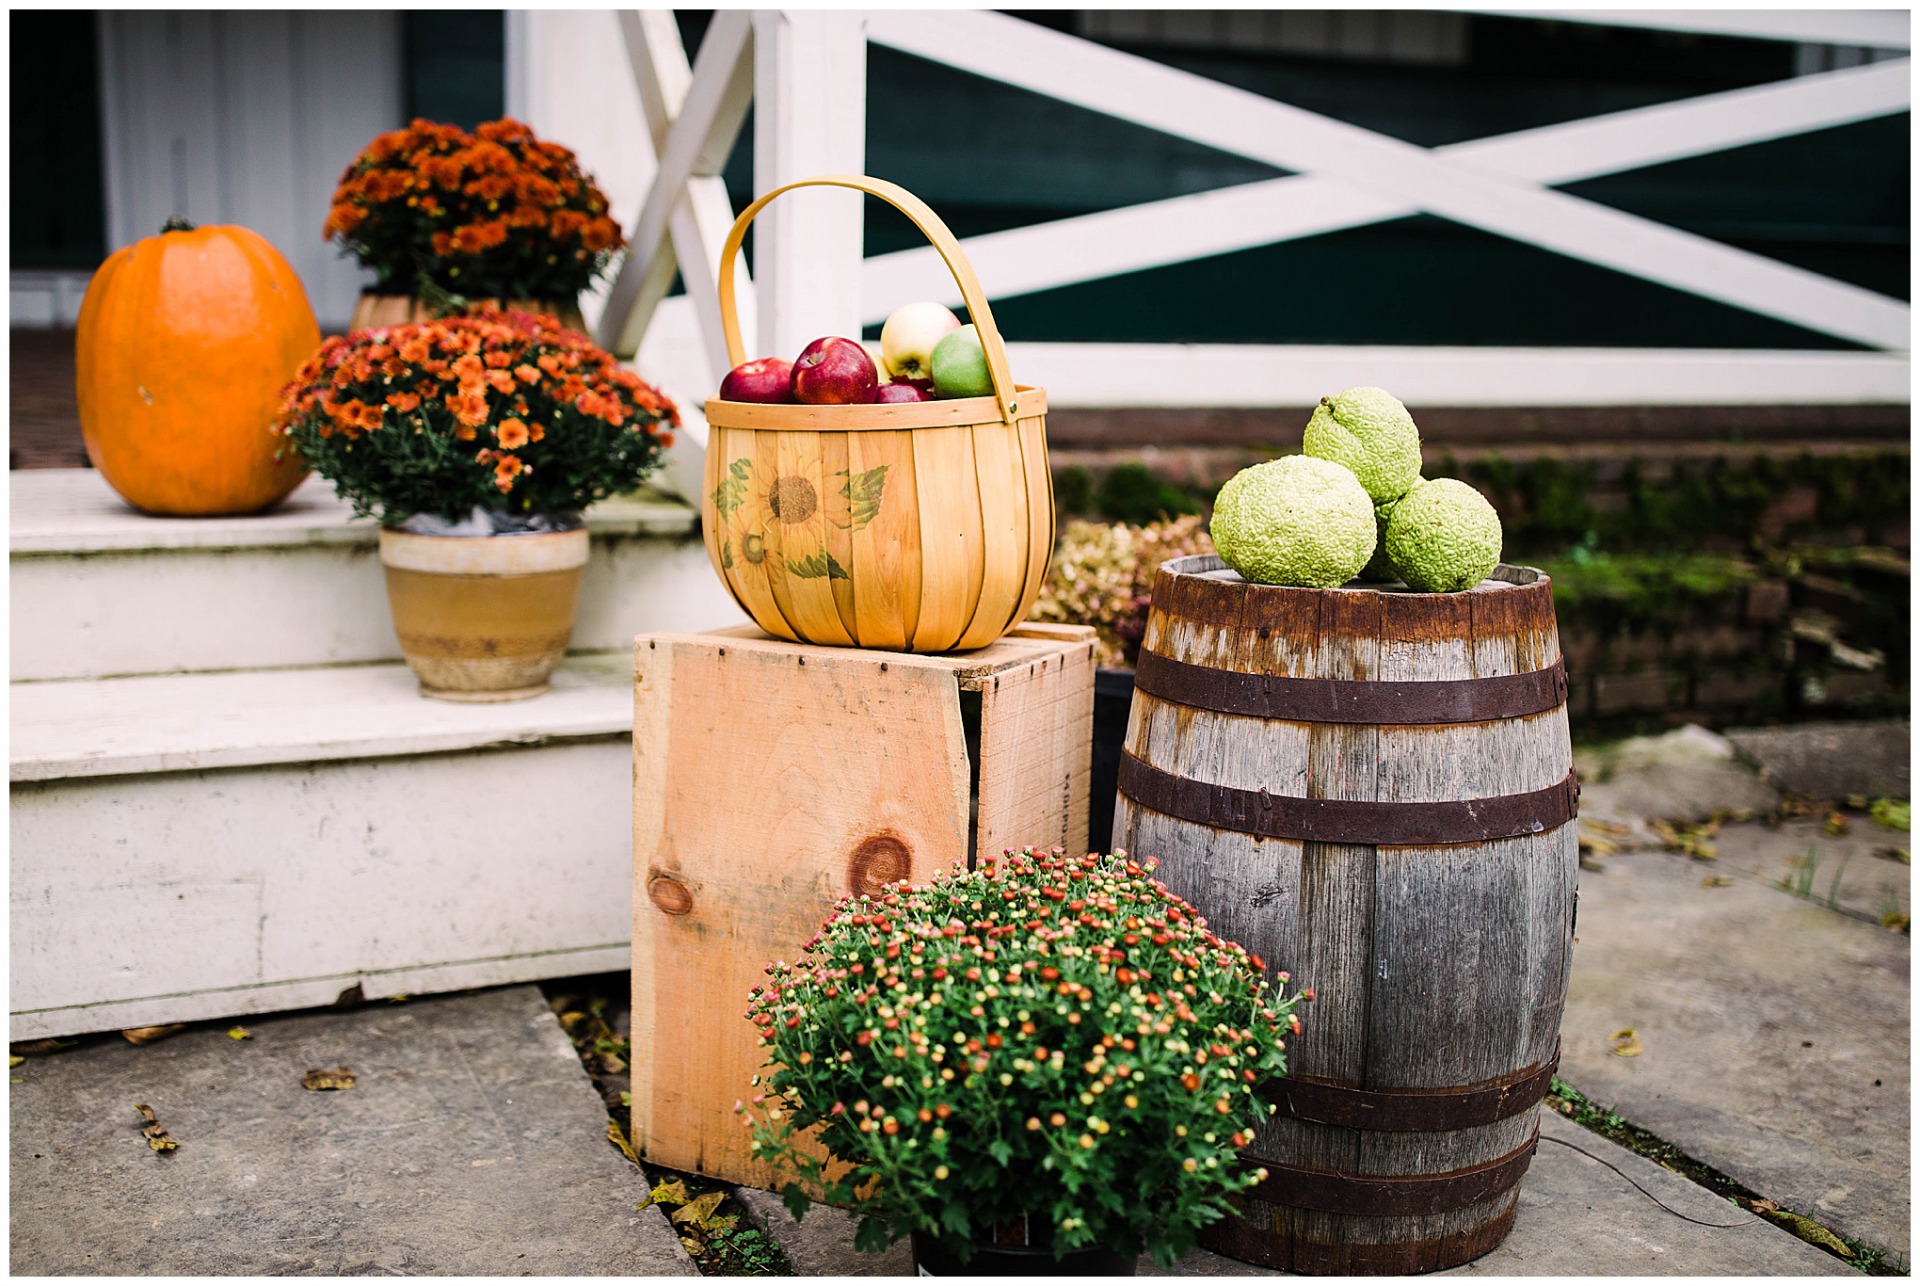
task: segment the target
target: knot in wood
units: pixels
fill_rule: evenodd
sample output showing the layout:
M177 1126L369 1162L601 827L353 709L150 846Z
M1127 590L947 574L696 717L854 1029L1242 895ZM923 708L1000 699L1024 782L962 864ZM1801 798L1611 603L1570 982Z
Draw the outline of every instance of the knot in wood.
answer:
M864 838L855 848L848 865L848 886L854 894L876 895L887 884L907 879L911 872L911 849L899 836L891 832L884 832Z
M691 893L681 881L667 874L656 872L649 877L646 885L649 898L659 910L668 915L679 916L687 914L693 909L693 899Z

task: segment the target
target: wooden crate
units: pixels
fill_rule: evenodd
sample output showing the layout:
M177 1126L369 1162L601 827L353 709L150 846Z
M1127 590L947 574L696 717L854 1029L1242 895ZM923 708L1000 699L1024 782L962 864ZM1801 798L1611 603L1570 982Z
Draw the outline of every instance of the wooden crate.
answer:
M924 880L954 863L1021 847L1076 846L1087 834L1093 672L1091 629L1028 625L978 652L930 656L787 643L749 626L700 635L652 634L635 640L632 1140L647 1159L667 1167L767 1188L776 1176L748 1153L748 1136L733 1109L763 1061L755 1030L743 1014L768 961L796 958L839 897L901 879Z

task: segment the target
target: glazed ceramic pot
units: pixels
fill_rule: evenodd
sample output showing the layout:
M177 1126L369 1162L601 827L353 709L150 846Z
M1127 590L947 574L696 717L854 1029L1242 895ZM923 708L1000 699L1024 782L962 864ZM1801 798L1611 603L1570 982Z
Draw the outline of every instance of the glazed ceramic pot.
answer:
M449 701L506 701L536 696L548 689L550 675L565 655L574 623L580 583L589 554L589 534L576 518L572 529L470 536L425 535L383 527L379 538L394 626L405 658L419 680L422 695Z

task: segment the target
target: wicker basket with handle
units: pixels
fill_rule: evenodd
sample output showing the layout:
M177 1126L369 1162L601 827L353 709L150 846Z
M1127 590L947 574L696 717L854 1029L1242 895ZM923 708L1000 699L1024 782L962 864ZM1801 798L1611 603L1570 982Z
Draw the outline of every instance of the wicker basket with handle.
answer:
M746 208L733 225L720 256L719 304L731 364L746 360L734 299L732 266L750 222L773 199L802 186L853 188L885 200L911 218L946 260L979 332L990 371L994 395L913 403L854 405L753 404L715 399L706 403L709 436L702 510L707 550L728 590L761 628L778 637L813 644L931 653L976 649L993 642L1023 620L1039 592L1053 544L1054 516L1046 442L1044 390L1012 383L1003 343L978 280L950 230L926 204L895 184L864 176L819 176L776 188Z

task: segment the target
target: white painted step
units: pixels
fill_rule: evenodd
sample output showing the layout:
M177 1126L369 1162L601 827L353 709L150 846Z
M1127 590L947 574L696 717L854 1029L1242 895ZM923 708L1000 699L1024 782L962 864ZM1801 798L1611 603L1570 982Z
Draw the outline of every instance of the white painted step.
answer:
M568 660L546 696L513 703L457 705L420 698L411 674L399 664L17 684L11 688L11 1038L15 1040L326 1004L357 985L368 998L627 968L630 956L632 662L627 652Z
M326 483L313 477L271 514L239 518L155 518L127 507L93 469L13 471L10 475L11 679L20 681L389 661L398 659L372 521L355 519ZM572 647L577 652L626 648L637 633L661 630L698 631L746 621L713 572L699 538L697 510L657 492L604 501L586 514L593 540Z

